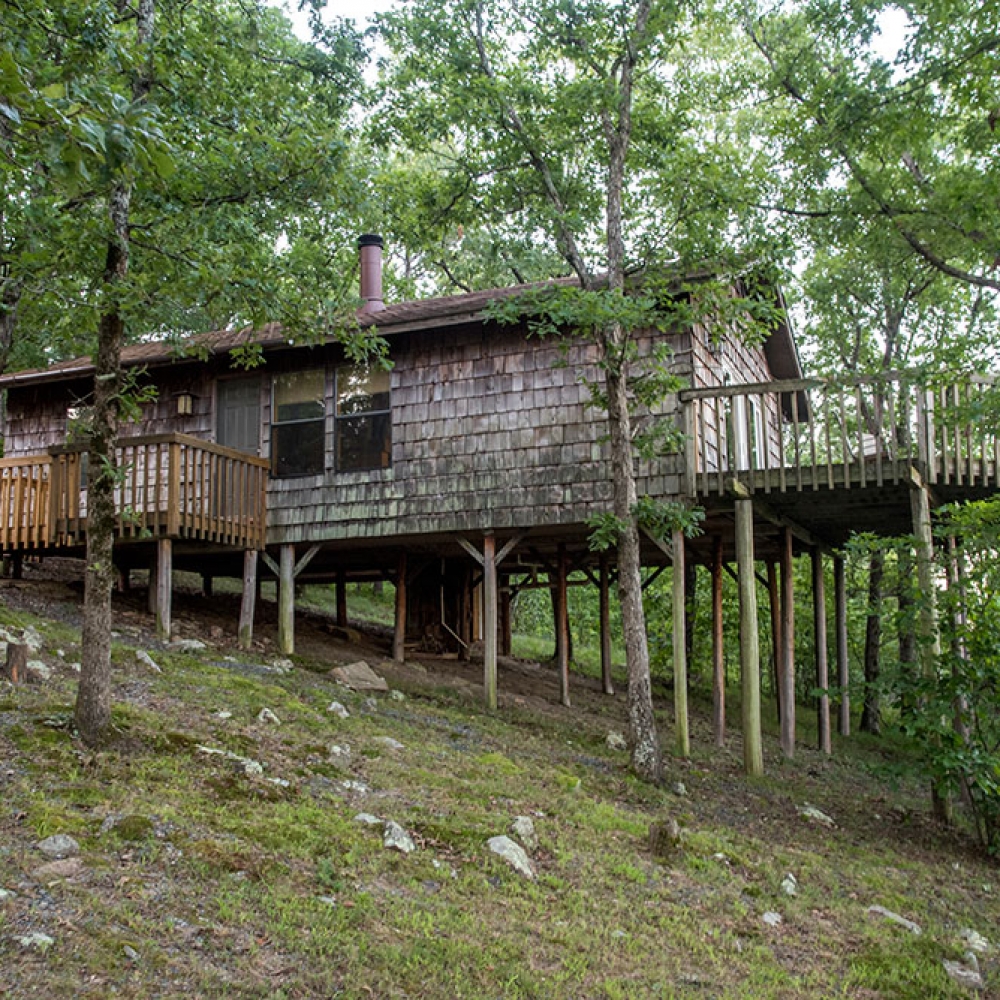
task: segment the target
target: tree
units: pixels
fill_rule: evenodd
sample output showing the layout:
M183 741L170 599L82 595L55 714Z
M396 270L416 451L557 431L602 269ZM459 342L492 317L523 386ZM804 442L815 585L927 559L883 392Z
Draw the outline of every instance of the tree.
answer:
M728 204L704 177L716 178L702 133L693 128L699 69L684 49L692 30L707 41L709 32L685 4L652 0L450 0L444 3L419 1L383 16L379 24L390 51L374 121L380 135L446 167L449 218L503 235L517 233L528 246L554 246L579 287L554 289L493 310L496 318L529 317L534 329L588 337L599 346L600 383L591 390L608 414L614 501L610 519L603 522L617 545L620 596L629 678L629 721L632 764L638 774L656 781L662 768L652 707L648 650L641 596L639 536L640 507L635 485L635 408L667 388L661 358L641 365L636 350L636 332L673 321L698 298L678 286L683 262L671 271L673 298L647 275L646 294L626 295L628 274L642 264L698 258L707 250L706 232L722 239L732 216Z
M330 224L344 218L342 198L351 190L348 149L339 124L363 55L358 39L349 28L326 36L341 41L327 53L294 39L282 15L257 3L192 3L185 0L140 0L139 5L67 2L4 4L0 66L7 80L4 143L7 191L14 190L24 229L6 232L3 279L20 292L17 331L76 329L72 344L78 353L92 344L96 370L89 433L90 478L82 665L75 720L86 743L97 743L105 736L110 719L110 609L115 486L118 480L114 448L120 416L131 398L119 364L125 340L148 334L173 337L180 347L187 332L213 326L279 319L294 333L327 334L339 321L345 296L329 286Z

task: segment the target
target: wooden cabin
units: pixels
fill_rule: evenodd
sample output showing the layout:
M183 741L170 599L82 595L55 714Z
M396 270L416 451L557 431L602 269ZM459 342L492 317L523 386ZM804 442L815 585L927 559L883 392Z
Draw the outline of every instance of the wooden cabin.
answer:
M137 421L122 428L117 457L122 469L116 559L124 580L133 568L151 566L151 600L163 632L170 632L170 575L174 567L245 580L240 639L249 644L258 576L279 580L280 645L293 651L295 583L336 581L344 620L343 589L349 580L390 579L397 585L394 655L401 660L410 643L467 652L477 636L485 641L485 697L495 704L497 651L509 646L509 597L542 578L563 594L557 633L566 628L565 582L572 573L599 586L605 599L615 566L589 550L587 520L612 504L605 414L589 404L588 380L597 380L595 348L579 341L560 345L483 317L491 300L523 291L509 288L383 306L380 239L361 238L362 324L373 324L388 343L391 370L361 370L334 343L290 344L278 327L206 334L184 354L167 344L147 343L126 347L122 362L158 390ZM971 428L935 425L928 389L858 385L835 396L821 383L804 379L788 325L778 321L759 347L696 326L640 338L643 352L666 340L673 351L672 368L691 384L659 412L687 435L684 449L638 467L640 494L700 503L706 510L706 531L699 539L645 540L644 559L655 573L672 564L677 586L683 586L684 557L712 568L714 580L739 553L740 503L757 501L744 543L770 566L806 549L820 554L842 544L851 529L906 530L915 469L946 492L950 481L983 492L996 486L995 442L973 443ZM88 358L0 376L6 395L0 475L0 547L6 554L83 554L86 527L86 462L80 437L94 373ZM234 369L230 352L250 339L261 347L264 364L250 371ZM610 691L610 642L605 642L605 688ZM568 701L568 664L562 656L562 694Z

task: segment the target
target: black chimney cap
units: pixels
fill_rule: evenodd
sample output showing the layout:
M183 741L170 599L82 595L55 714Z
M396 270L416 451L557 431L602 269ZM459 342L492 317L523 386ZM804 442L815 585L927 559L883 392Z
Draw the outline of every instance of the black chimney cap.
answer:
M383 238L379 235L375 234L363 234L358 237L358 244L359 248L369 246L377 246L381 248L384 246Z

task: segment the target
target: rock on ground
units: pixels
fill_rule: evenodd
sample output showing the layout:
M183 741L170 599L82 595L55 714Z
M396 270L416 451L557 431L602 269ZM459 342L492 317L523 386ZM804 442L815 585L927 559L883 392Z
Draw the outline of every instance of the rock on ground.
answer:
M349 718L349 713L345 706L340 701L333 701L327 708L327 712L334 715L338 718L342 720Z
M528 857L523 848L509 837L505 836L496 836L489 839L487 843L488 849L493 853L502 858L518 873L527 878L534 879L535 873Z
M621 733L612 731L608 733L605 741L608 748L612 750L621 751L627 750L627 743L625 737Z
M54 859L62 859L77 855L80 851L80 846L74 838L65 834L55 834L44 839L36 844L37 849L47 856Z
M943 960L942 964L949 977L959 985L972 990L981 990L985 985L978 967L978 963L973 952L966 952L966 964L951 960Z
M533 853L538 849L539 843L532 818L525 816L517 816L514 820L511 827L511 831L518 839L527 851Z
M868 907L867 911L869 915L880 916L887 920L897 924L914 934L919 935L923 932L920 925L880 905L873 905Z
M362 660L332 670L331 675L337 682L353 690L360 691L388 691L388 684L382 677L375 673L367 663Z
M836 825L834 819L809 803L805 803L801 806L797 807L798 814L803 818L827 827L833 827Z
M415 850L416 846L411 836L404 828L394 821L390 820L385 823L383 838L383 843L386 848L395 849L405 854L409 854Z
M257 717L257 721L264 724L280 724L280 720L274 712L265 706L260 711Z
M774 911L769 911L764 913L762 918L764 923L768 926L772 927L776 927L781 925L783 921L781 914Z

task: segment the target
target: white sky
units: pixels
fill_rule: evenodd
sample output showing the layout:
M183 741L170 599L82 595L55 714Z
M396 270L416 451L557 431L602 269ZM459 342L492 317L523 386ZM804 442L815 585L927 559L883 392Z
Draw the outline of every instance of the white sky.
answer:
M392 0L329 0L325 9L328 14L354 20L359 28L365 28L372 15L391 6ZM271 5L284 9L301 37L308 38L307 18L304 13L299 14L297 0L267 0Z

